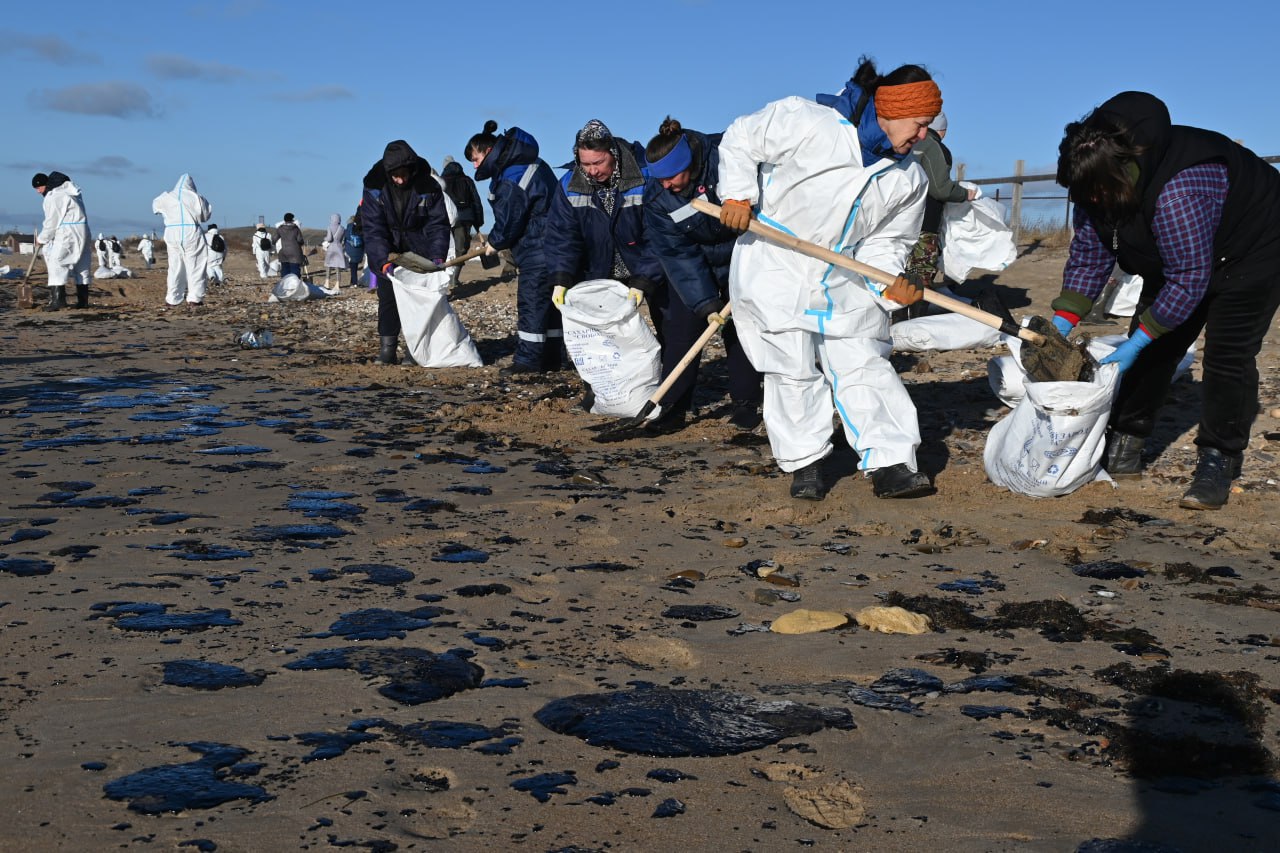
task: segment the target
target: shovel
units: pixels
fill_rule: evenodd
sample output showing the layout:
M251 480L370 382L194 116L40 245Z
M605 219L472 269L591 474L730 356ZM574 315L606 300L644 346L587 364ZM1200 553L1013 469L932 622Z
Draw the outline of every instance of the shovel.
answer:
M472 259L478 257L482 258L481 265L490 268L500 262L496 255L488 256L493 259L489 264L485 264L484 255L487 245L482 245L465 254L438 265L427 259L413 252L391 253L387 256L390 262L414 272L423 274L437 272L443 269L463 264Z
M838 253L766 225L752 217L749 227L750 232L771 242L792 249L809 256L860 274L866 278L887 285L891 284L896 280L896 276L865 264ZM940 293L927 289L923 293L924 301L969 318L1009 335L1018 337L1037 346L1045 346L1047 336L1018 326L1011 318L1007 320ZM696 198L690 203L697 211L719 218L720 207L704 199Z
M36 260L39 256L39 244L33 244L32 258L29 264L23 279L19 286L17 303L19 308L26 309L32 309L35 305L32 290L29 281L31 275L33 271Z
M666 378L646 401L637 415L619 420L600 428L592 440L597 442L606 443L624 440L643 425L665 395L689 366L697 359L701 352L723 324L710 322L707 328ZM731 304L727 303L719 313L721 317L728 319L731 311Z

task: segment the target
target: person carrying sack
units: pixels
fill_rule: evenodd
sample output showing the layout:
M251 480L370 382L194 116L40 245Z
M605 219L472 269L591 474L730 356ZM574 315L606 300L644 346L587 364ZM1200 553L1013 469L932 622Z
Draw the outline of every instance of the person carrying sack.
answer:
M1115 266L1144 280L1128 340L1100 362L1118 364L1123 376L1110 416L1104 464L1111 477L1141 477L1143 448L1155 425L1179 361L1203 329L1205 334L1202 412L1197 436L1198 464L1179 506L1191 509L1219 509L1228 502L1232 481L1239 476L1251 426L1259 410L1257 355L1280 302L1280 175L1257 155L1217 132L1173 124L1166 105L1152 94L1130 90L1114 96L1080 120L1067 125L1059 149L1057 180L1075 202L1074 231L1060 295L1053 301L1054 324L1065 336L1089 313Z

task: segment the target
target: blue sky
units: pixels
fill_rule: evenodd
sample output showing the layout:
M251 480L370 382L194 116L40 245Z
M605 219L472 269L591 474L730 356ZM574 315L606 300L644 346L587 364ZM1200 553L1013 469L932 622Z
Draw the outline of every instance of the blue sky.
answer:
M838 91L865 52L885 71L909 61L928 66L942 88L950 129L947 141L970 177L1006 176L1022 158L1029 172L1052 171L1063 126L1118 91L1144 88L1167 101L1175 122L1217 129L1263 155L1280 154L1280 109L1274 105L1280 62L1273 43L1280 16L1269 2L1206 4L1098 2L885 3L668 0L647 3L487 2L213 2L109 5L63 0L41 15L11 14L0 25L0 65L11 105L0 151L0 228L31 229L40 219L39 197L30 189L30 174L57 169L68 173L85 191L91 229L123 236L157 227L150 201L189 171L223 227L275 222L290 210L308 227L323 228L330 213L353 213L363 176L391 139L403 138L438 168L447 154L461 161L464 142L490 118L534 133L553 166L569 160L574 133L590 118L603 119L618 136L648 141L668 113L692 128L711 132L779 97ZM1044 184L1028 192L1055 193Z

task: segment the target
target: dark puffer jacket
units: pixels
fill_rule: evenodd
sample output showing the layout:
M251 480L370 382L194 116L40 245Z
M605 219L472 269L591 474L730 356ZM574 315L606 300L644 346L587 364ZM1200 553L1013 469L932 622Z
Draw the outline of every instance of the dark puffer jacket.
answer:
M585 280L613 278L613 257L616 248L630 273L627 285L648 294L654 293L663 281L662 267L646 242L643 217L645 178L639 165L643 160L643 148L616 137L619 178L613 214L606 213L592 184L575 165L560 181L561 192L554 194L548 218L545 250L551 285L570 287Z
M360 218L369 268L380 273L391 252L412 252L430 260L440 261L446 257L451 236L443 189L433 176L428 162L416 154L406 141L398 140L388 145L382 159L373 165L364 178ZM402 188L395 187L390 177L390 172L406 167L412 170L412 177Z
M693 198L704 198L716 204L721 203L717 193L720 134L708 135L686 129L685 133L693 156L691 183L684 193L678 194L663 188L660 182L652 178L647 182L644 199L645 232L651 250L659 260L667 280L687 307L696 314L703 316L720 307L727 290L730 261L738 234L723 226L717 218L698 213L690 203Z
M463 170L462 165L454 161L445 165L440 175L445 182L447 192L457 208L457 214L455 225L469 225L479 230L484 224L485 218L481 199L475 183Z
M557 181L549 165L539 158L539 147L535 138L519 128L510 128L499 138L476 172L477 180L490 179L489 200L494 216L494 223L488 235L488 242L497 250L512 248L517 267L545 266L544 243L547 216L554 196L560 193Z

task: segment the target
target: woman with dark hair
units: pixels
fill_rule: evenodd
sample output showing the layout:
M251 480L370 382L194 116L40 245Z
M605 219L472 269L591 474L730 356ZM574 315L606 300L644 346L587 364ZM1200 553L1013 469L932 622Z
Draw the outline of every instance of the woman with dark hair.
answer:
M665 380L710 322L725 323L719 313L727 300L730 262L737 232L708 217L696 215L690 203L696 197L720 204L717 193L720 134L706 134L684 129L677 120L667 117L644 150L649 176L643 203L645 232L670 286L664 293L664 319L663 376ZM732 323L723 330L728 366L729 392L733 407L729 420L741 429L752 429L760 423L761 376L746 357ZM682 420L691 407L699 368L695 359L659 403L670 418Z
M877 497L909 499L934 492L928 477L916 468L920 434L914 405L891 363L890 312L922 298L921 288L901 276L887 289L850 272L747 234L737 240L729 280L735 327L752 364L764 374L764 420L775 459L783 471L793 472L792 497L820 501L826 492L820 461L832 452L832 414L837 412L850 446L859 454L859 467L870 474ZM838 95L818 95L816 102L790 96L733 121L720 143L719 193L724 199L720 222L741 233L752 218L886 271L901 271L921 228L927 182L921 168L906 157L942 107L941 93L924 68L908 64L883 77L866 57Z
M451 234L443 187L432 174L430 165L403 140L396 140L386 146L383 157L370 168L363 181L363 196L359 207L362 233L369 270L376 275L378 299L378 331L380 339L378 362L385 364L399 364L397 353L401 324L391 277L396 265L388 258L391 253L412 252L439 266L447 256Z
M1152 94L1130 91L1111 98L1080 121L1068 124L1060 145L1057 178L1076 205L1073 236L1060 295L1053 303L1055 325L1065 335L1090 311L1116 263L1127 273L1141 275L1144 283L1128 340L1102 361L1118 364L1123 375L1109 423L1105 467L1113 477L1141 476L1143 447L1165 398L1178 361L1204 329L1203 406L1197 439L1198 462L1192 482L1179 504L1188 509L1218 509L1227 502L1232 480L1239 476L1250 429L1258 410L1256 357L1280 300L1280 174L1262 159L1219 133L1172 124L1166 105Z
M489 195L494 221L488 235L486 254L495 255L502 250L511 249L519 269L517 284L517 343L511 367L505 369L506 374L537 373L559 369L562 364L563 334L559 312L554 309L543 248L547 214L558 188L553 171L539 156L539 145L534 137L515 126L496 137L497 123L491 120L486 122L482 132L470 138L463 155L474 165L476 181L490 179Z

